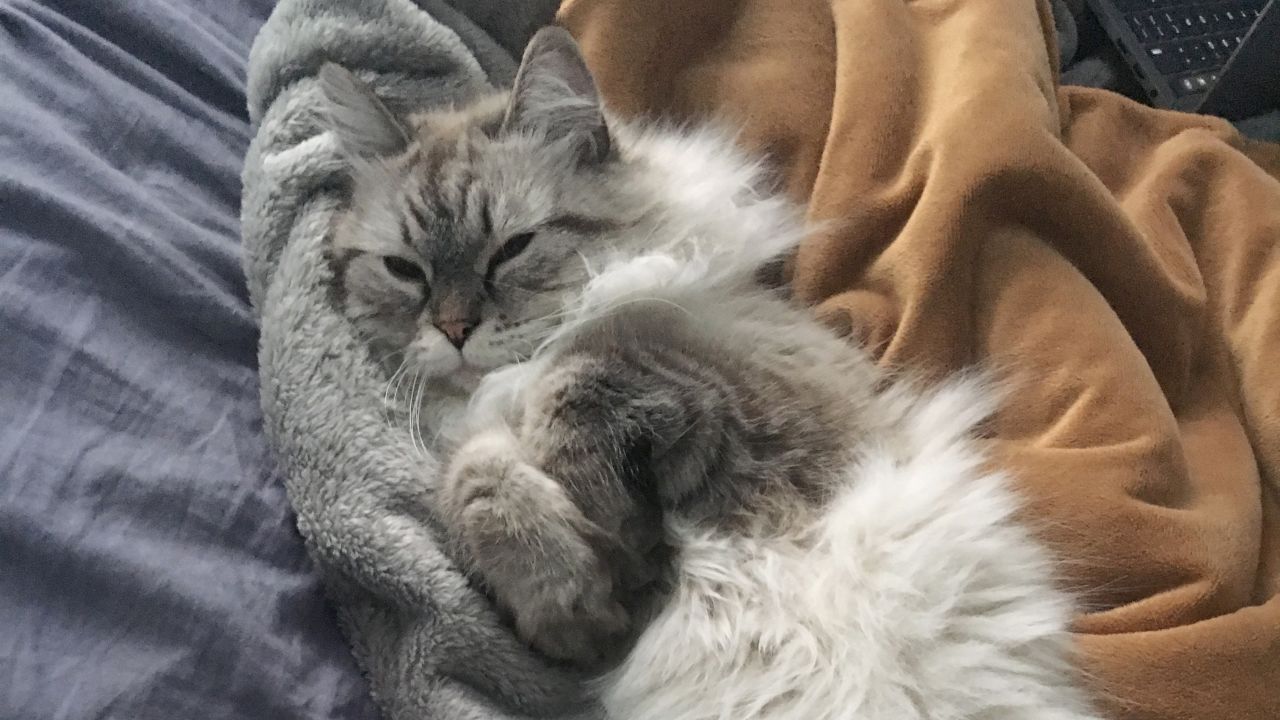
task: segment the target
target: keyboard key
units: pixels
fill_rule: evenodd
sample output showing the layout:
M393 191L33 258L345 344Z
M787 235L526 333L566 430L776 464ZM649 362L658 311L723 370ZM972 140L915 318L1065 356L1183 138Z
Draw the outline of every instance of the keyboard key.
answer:
M1173 88L1176 94L1180 96L1186 96L1194 94L1198 92L1195 82L1191 77L1185 77L1175 80L1172 84Z
M1181 64L1177 56L1171 49L1163 47L1157 46L1149 49L1148 52L1154 64L1159 72L1166 75L1175 73L1181 69Z
M1202 45L1195 47L1195 60L1193 68L1198 71L1210 69L1218 65L1218 61L1211 52Z
M1171 13L1174 18L1174 22L1180 29L1184 35L1194 35L1199 34L1198 23L1187 9L1174 9Z
M1183 96L1207 92L1217 80L1218 76L1216 72L1210 72L1185 76L1174 80L1171 84L1176 94Z

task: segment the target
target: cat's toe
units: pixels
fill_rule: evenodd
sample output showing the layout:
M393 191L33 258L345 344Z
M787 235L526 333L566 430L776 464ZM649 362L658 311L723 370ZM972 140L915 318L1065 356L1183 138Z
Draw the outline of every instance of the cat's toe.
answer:
M573 614L541 626L528 637L528 641L536 650L553 659L569 663L584 669L597 669L620 653L628 633L629 619L627 612L619 603L611 601L608 606L595 608L582 608Z
M630 616L624 607L613 597L612 586L607 574L602 572L555 589L552 601L537 607L530 605L516 609L517 630L529 645L549 657L585 668L595 668L616 655L630 631Z

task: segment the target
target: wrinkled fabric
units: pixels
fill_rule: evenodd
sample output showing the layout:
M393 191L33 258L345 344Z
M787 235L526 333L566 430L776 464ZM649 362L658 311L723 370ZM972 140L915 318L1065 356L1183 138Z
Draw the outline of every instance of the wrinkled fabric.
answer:
M250 114L257 130L245 161L242 224L248 287L261 324L261 389L266 431L280 460L298 525L325 578L355 652L380 706L391 720L480 720L591 717L579 678L551 666L518 641L485 597L474 589L446 552L431 513L432 492L440 472L435 459L416 449L403 410L386 392L387 380L334 302L333 277L324 246L334 213L344 202L348 167L321 121L323 99L314 76L325 61L339 62L365 78L394 111L405 113L463 103L512 82L517 64L497 40L535 30L531 17L553 18L553 3L532 0L495 17L492 2L442 4L401 0L281 0L254 43L249 68Z
M238 210L240 165L250 138L243 81L250 40L270 11L271 0L142 0L115 2L0 0L0 409L0 718L22 719L127 718L134 720L336 718L362 720L376 717L367 689L324 601L317 571L308 560L262 433L256 362L257 333L240 265Z
M1082 611L1075 627L1082 663L1107 714L1128 720L1261 720L1280 717L1280 172L1280 148L1244 140L1218 119L1153 110L1104 91L1057 87L1055 34L1048 2L721 0L676 5L649 0L566 0L560 18L579 36L608 101L625 114L687 121L719 116L743 127L742 142L775 161L783 184L825 228L801 247L791 266L794 291L836 329L871 347L883 364L937 377L982 362L1008 376L1012 395L990 429L998 460L1014 471L1026 501L1025 519L1060 557L1063 584L1078 593Z

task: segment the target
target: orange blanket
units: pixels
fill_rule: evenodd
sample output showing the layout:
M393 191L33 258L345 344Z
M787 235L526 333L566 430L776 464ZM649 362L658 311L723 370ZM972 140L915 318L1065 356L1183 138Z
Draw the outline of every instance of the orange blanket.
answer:
M1053 23L1047 5L1011 0L747 0L567 0L560 19L581 38L608 100L621 112L686 119L722 115L745 127L743 142L780 162L788 189L833 229L807 242L793 262L793 286L833 326L871 345L884 361L940 373L982 360L1012 371L1023 383L995 426L996 447L1029 496L1028 519L1064 560L1065 580L1080 593L1084 609L1076 626L1083 664L1109 717L1130 719L1273 720L1280 717L1280 181L1280 147L1245 142L1221 120L1152 110L1109 93L1057 86Z

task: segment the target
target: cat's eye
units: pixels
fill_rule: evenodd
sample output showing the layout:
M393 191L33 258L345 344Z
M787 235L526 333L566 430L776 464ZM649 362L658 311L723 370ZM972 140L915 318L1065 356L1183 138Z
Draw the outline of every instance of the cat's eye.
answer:
M491 259L489 265L491 272L499 266L517 256L526 249L534 238L535 232L525 232L513 236L507 239Z
M383 263L388 272L398 279L408 282L417 283L424 283L426 279L424 271L418 264L398 256L383 256Z
M524 251L530 244L535 236L535 232L527 232L514 235L507 239L491 258L488 264L485 280L486 285L492 288L494 275L498 267L514 258Z

